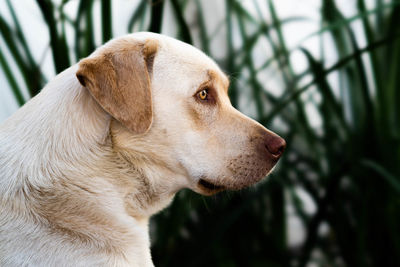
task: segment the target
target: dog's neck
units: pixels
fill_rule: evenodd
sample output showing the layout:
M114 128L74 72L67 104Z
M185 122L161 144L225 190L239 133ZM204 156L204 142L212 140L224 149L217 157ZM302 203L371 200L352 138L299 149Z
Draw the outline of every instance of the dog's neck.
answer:
M9 143L0 143L0 151L9 157L8 161L17 172L12 173L9 168L5 168L0 183L5 188L12 188L20 190L31 190L30 195L35 197L36 209L41 216L62 228L72 230L77 225L86 226L85 231L95 231L102 227L117 231L110 236L118 235L118 228L123 233L131 220L136 221L147 229L148 218L169 204L175 194L181 187L168 181L176 174L165 165L151 161L151 155L144 155L116 147L113 139L118 137L116 131L122 127L114 124L112 118L97 104L86 89L80 86L75 77L75 68L73 67L58 76L41 93L22 108L7 122L2 126L3 133L13 137L7 139ZM87 220L90 224L83 224L76 221L67 221L62 218ZM23 162L12 155L27 155ZM172 175L170 177L159 177L160 173ZM106 222L97 220L97 218L108 218ZM31 123L14 123L27 120ZM79 216L89 216L83 219ZM10 189L7 194L12 195ZM0 166L2 172L4 166ZM0 192L4 196L6 192Z

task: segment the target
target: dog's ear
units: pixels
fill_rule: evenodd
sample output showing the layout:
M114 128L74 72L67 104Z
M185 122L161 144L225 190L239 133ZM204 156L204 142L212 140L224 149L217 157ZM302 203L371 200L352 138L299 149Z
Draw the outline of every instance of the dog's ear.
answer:
M131 131L136 134L142 134L148 131L152 123L152 103L150 77L151 77L154 58L157 51L158 43L154 40L149 40L140 44L136 44L127 41L118 43L106 51L92 57L84 59L79 63L79 68L76 75L80 83L89 90L91 94L102 107L107 112Z

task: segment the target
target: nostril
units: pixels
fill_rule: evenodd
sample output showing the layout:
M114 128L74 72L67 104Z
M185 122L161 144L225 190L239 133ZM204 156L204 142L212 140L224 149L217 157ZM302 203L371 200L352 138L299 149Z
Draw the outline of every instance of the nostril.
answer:
M268 140L265 145L268 151L273 155L277 157L281 156L285 149L286 145L286 143L284 139L278 136L274 136L274 137Z

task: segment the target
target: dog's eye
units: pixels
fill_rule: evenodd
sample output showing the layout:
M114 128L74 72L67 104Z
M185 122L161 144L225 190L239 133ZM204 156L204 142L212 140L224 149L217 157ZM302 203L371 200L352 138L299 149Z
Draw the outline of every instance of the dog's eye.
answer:
M197 95L200 100L207 100L208 98L208 90L206 89L201 90L200 93L199 91Z

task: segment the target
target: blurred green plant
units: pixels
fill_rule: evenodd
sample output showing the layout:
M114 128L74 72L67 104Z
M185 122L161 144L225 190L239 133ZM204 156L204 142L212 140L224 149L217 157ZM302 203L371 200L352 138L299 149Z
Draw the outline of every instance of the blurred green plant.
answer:
M287 151L278 168L268 181L257 187L237 193L224 193L207 199L187 190L180 192L170 207L153 218L151 226L153 258L156 266L305 266L312 262L320 266L400 266L400 38L400 1L374 0L372 9L367 9L365 0L354 0L359 13L352 17L345 17L333 0L321 0L321 29L307 38L297 47L289 49L283 31L286 24L299 22L308 18L296 17L281 19L272 0L252 1L258 12L263 4L269 12L268 20L260 13L253 15L237 0L225 0L226 14L218 29L225 28L227 35L224 58L218 62L232 78L230 92L232 103L237 107L242 94L248 94L256 109L256 120L284 136L288 144ZM95 15L94 0L79 1L76 17L70 19L63 9L69 0L64 0L57 4L49 0L36 0L48 28L54 65L57 74L96 48L93 20ZM156 1L140 0L127 25L127 31L142 30L161 32L165 3L169 2L178 31L177 37L189 43L196 39L201 49L212 56L211 43L218 34L207 27L204 3L198 0L162 0ZM15 79L4 53L10 53L31 97L38 93L46 82L39 63L34 60L11 1L5 0L12 19L9 23L0 15L0 32L5 45L0 47L0 66L19 104L24 104L23 90ZM294 247L287 242L288 204L293 206L296 214L306 229L306 237L302 245ZM100 0L102 44L113 37L111 0ZM278 97L266 89L260 79L265 70L279 70L282 81L283 93ZM255 64L254 55L261 39L266 40L274 54L269 57L264 47L267 59L260 68ZM292 54L299 51L305 56L309 67L304 73L295 73ZM302 47L303 42L313 37L321 40L321 57ZM306 191L316 205L316 213L307 213L297 189ZM194 6L198 31L192 31L184 15L190 4ZM324 49L329 41L338 60L329 67L326 62ZM306 108L311 104L321 121L321 127L313 126ZM360 46L352 23L360 23L366 46ZM67 42L66 25L74 26L74 47L70 49ZM339 90L328 77L334 73L339 81ZM322 225L328 225L328 232L320 233Z

